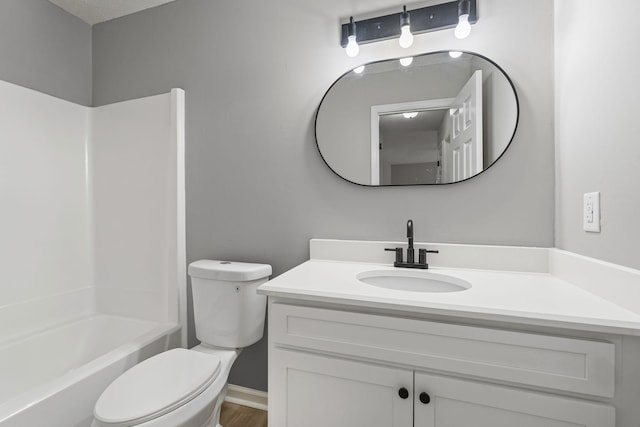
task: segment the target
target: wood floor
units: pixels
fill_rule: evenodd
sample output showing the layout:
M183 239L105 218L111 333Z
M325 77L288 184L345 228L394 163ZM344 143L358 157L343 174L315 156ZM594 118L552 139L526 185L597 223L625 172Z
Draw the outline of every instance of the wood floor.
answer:
M226 402L222 406L220 418L220 422L223 427L267 427L267 412L260 410Z

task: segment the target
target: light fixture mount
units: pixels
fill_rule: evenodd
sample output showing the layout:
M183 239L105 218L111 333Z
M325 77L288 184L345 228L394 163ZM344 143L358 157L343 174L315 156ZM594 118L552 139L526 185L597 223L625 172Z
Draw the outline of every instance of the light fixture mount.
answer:
M460 0L458 6L458 15L470 15L471 11L471 1L469 0Z
M356 28L356 24L354 21L353 16L350 17L350 22L344 25L348 26L347 27L347 37L356 35L357 31Z
M474 24L478 21L477 0L463 0L461 1L453 1L436 5L410 10L411 22L411 31L414 35L422 33L452 28L457 26L459 19L459 8L469 7L469 23ZM401 19L404 11L397 13L355 22L356 26L356 37L358 44L364 44L398 37L401 33ZM347 47L350 22L341 25L341 47Z
M406 25L406 26L410 26L410 16L409 12L407 12L406 6L407 5L403 6L403 11L400 15L400 26L401 28Z

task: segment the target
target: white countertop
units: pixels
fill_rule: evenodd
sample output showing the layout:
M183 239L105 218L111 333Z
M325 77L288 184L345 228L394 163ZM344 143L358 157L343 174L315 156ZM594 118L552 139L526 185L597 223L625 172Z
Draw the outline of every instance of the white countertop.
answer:
M369 285L356 279L356 275L365 271L395 269L392 265L324 260L310 260L290 270L261 286L258 293L274 297L320 302L433 315L448 316L598 332L640 336L640 315L571 283L548 273L499 271L436 267L429 268L429 272L449 275L472 283L472 288L461 292L435 293L392 290Z

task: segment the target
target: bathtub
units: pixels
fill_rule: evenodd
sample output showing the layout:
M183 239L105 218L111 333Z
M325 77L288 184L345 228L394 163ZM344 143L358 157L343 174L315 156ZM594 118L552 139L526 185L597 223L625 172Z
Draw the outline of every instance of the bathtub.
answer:
M167 349L180 346L180 327L175 324L165 324L95 313L61 323L43 330L36 331L0 342L0 427L88 427L91 423L94 405L103 390L121 373L143 360Z

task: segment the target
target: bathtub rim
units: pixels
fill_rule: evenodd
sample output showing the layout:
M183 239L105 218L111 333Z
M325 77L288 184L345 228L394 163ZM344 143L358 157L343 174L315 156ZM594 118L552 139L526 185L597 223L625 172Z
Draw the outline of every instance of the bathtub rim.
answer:
M74 384L90 377L98 372L131 356L160 339L165 339L165 351L170 345L169 339L173 334L180 333L181 325L176 323L164 322L155 322L155 327L149 331L122 345L78 367L73 369L58 377L17 395L9 400L0 403L0 426L4 422L55 395L62 392ZM92 315L78 317L76 321L100 315L132 320L149 322L148 320L130 318L103 313L93 313ZM136 363L143 361L139 359Z

